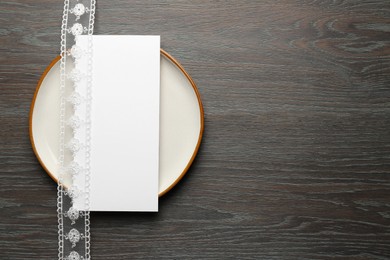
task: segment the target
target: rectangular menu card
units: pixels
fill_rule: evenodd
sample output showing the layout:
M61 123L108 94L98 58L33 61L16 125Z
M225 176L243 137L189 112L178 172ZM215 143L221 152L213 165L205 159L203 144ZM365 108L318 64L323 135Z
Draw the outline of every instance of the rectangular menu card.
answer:
M158 211L159 135L160 79L160 36L153 36L97 35L92 37L92 69L91 134L91 147L90 160L91 164L90 183L90 211ZM84 49L88 48L88 36L79 36L76 44ZM82 68L85 72L88 68Z

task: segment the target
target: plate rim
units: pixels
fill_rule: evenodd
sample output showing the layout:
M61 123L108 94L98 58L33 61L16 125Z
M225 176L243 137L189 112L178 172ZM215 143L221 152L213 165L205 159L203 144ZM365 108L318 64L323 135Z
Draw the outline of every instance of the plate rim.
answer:
M164 190L159 193L159 197L161 197L170 191L174 187L178 184L188 171L194 160L197 154L202 140L204 129L204 111L202 102L200 94L197 87L195 83L191 77L180 63L176 59L163 49L160 49L160 55L164 56L174 64L184 75L190 83L196 95L199 107L200 113L200 129L196 146L192 155L186 166L178 177ZM59 55L51 61L42 74L39 80L35 89L32 101L30 106L29 119L29 137L32 148L34 153L40 164L48 175L58 184L58 178L50 171L44 163L38 152L34 142L32 123L33 125L33 115L36 101L38 93L43 82L49 72L58 61L60 60L61 56Z

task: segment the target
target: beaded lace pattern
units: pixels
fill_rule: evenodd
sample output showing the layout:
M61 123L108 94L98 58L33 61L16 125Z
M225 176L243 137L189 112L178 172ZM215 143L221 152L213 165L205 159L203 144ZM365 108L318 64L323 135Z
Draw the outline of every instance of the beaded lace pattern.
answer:
M91 127L90 116L91 112L92 70L92 40L89 36L87 49L83 49L76 44L78 35L93 35L96 0L65 0L62 20L61 35L60 85L60 124L59 173L57 195L58 233L58 260L90 260L90 222L89 203L90 157ZM83 57L87 62L84 71L80 71L78 62ZM79 208L75 206L75 198L83 202L83 207Z

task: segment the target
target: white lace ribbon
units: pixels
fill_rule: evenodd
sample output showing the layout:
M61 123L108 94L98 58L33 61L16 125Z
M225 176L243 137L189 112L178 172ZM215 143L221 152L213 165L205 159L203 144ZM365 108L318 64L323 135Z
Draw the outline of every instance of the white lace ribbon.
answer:
M91 260L90 249L90 224L89 201L90 157L91 129L90 115L91 111L92 71L92 40L88 39L88 46L84 50L75 44L78 36L83 34L91 36L93 34L96 0L64 0L64 6L61 33L60 87L60 123L59 172L57 198L58 228L58 260ZM86 71L77 71L77 63L82 56L86 54L88 63ZM75 206L75 199L81 197L84 205L81 210ZM75 184L76 175L78 185Z

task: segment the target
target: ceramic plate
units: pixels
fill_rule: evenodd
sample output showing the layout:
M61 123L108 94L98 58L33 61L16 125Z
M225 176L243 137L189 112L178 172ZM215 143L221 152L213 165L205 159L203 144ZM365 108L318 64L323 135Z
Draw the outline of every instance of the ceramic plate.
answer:
M203 133L204 121L203 108L197 88L191 78L180 64L165 51L161 50L161 68L160 147L159 192L160 197L175 186L187 171L195 157L199 147ZM56 181L58 172L59 128L59 56L47 68L39 81L30 110L30 137L33 149L39 161L48 174Z

